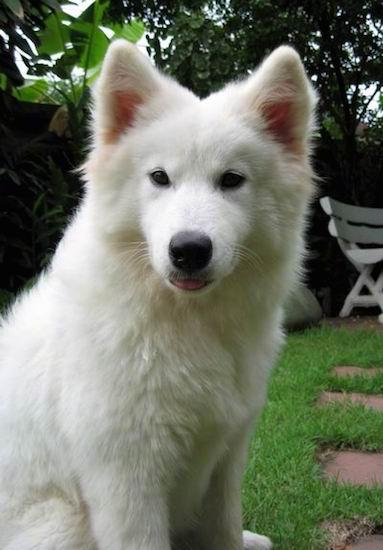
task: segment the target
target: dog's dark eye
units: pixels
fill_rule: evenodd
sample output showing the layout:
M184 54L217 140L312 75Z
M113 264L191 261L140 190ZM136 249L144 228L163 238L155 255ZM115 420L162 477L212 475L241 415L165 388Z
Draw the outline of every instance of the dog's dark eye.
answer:
M150 177L153 183L160 186L166 186L170 185L170 181L168 176L164 170L157 169L150 173Z
M223 189L231 189L239 187L243 182L245 178L244 176L235 172L225 172L221 177L219 181L219 186Z

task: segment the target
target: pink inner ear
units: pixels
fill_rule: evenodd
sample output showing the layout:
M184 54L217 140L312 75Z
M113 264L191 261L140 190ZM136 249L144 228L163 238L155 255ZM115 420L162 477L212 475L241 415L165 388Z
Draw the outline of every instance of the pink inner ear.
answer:
M264 106L263 113L266 120L268 129L277 140L290 148L294 148L294 137L292 123L293 125L292 116L292 101L282 101L279 103L269 103Z
M125 129L133 125L137 109L143 103L143 99L135 92L120 91L113 94L113 124L109 130L106 138L108 143L112 143L116 141Z

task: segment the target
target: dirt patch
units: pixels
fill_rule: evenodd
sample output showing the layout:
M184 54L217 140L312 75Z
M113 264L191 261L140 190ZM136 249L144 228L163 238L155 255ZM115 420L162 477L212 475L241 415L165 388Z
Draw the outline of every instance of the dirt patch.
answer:
M355 316L357 317L339 318L340 317L332 318L326 318L322 319L320 324L323 326L330 326L334 328L341 328L353 330L358 329L372 330L378 332L383 332L383 324L378 321L378 316L374 317L370 316Z
M346 521L329 521L323 522L321 526L326 532L328 536L328 550L348 550L350 544L355 542L376 532L376 527L371 520L364 518L356 518Z
M323 467L330 461L334 458L339 449L336 449L327 447L323 447L318 449L315 456L316 456L316 461Z

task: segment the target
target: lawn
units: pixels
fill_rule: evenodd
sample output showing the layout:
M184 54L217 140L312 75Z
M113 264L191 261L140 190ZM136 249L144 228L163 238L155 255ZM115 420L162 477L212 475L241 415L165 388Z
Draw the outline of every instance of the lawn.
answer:
M335 379L330 372L335 365L383 366L383 334L361 331L345 331L329 328L320 328L290 335L283 353L271 379L267 406L258 425L250 450L250 456L243 487L243 500L246 527L267 535L273 540L275 550L317 550L326 548L326 538L320 526L325 520L347 520L357 518L368 518L378 525L383 523L383 489L376 488L370 489L341 485L323 480L317 458L320 452L328 448L383 449L383 414L360 406L342 406L338 404L322 407L314 405L322 390L357 391L369 393L383 393L383 374L371 380L361 377L355 380Z

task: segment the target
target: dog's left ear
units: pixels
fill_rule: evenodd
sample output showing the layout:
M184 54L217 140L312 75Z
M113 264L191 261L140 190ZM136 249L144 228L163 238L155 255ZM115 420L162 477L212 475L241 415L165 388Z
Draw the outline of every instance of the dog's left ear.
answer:
M316 102L316 96L312 86L306 75L303 65L297 52L289 46L281 46L275 50L265 60L257 71L246 81L242 90L247 113L253 116L260 117L265 129L273 139L279 143L289 152L295 155L300 155L304 153L313 128L313 112Z

